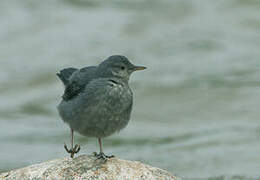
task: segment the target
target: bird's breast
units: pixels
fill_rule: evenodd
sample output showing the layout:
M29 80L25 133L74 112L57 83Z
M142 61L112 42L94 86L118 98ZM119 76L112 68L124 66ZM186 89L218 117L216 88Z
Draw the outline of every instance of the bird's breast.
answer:
M121 85L123 84L118 84L112 83L111 86L112 86L109 92L109 95L107 100L111 103L109 103L113 108L114 110L118 110L120 111L125 109L129 107L132 103L133 96L132 93L131 89L127 86Z

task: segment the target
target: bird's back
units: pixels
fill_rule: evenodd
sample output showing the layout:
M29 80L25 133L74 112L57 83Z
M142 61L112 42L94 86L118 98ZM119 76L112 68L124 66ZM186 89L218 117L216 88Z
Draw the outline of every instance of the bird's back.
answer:
M66 72L66 69L61 71L62 72L63 72L65 76L66 74L68 79L66 85L65 83L65 88L64 93L62 97L64 101L68 101L72 99L77 96L80 92L82 92L87 84L96 77L96 71L97 67L95 66L88 66L90 67L85 67L81 69L78 69L74 70L68 78L69 70L71 73L71 69L68 69Z

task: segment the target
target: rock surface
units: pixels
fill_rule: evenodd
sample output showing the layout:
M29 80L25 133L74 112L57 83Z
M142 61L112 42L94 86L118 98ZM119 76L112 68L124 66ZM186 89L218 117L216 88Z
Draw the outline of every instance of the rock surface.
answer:
M20 169L14 170L0 174L0 179L11 180L62 180L60 179L69 180L78 180L82 179L93 180L180 180L180 179L163 170L143 164L140 162L132 161L128 161L115 158L108 159L107 161L101 160L97 160L94 156L82 155L78 157L73 159L70 158L58 159L33 165Z

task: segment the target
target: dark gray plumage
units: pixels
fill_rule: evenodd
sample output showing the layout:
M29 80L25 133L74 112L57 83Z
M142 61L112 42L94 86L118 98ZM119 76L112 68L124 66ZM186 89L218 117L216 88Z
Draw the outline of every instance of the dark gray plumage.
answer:
M108 136L117 131L119 131L127 125L131 115L133 100L133 95L128 83L130 75L131 75L133 71L146 69L142 66L136 66L129 62L126 57L118 55L110 56L110 57L97 66L86 67L81 69L69 68L62 70L57 74L64 84L65 86L65 90L61 102L58 107L58 111L64 122L68 123L71 129L71 133L72 137L71 142L72 146L70 150L65 146L66 150L71 154L71 157L80 150L79 145L73 146L73 132L74 130L85 136L98 138L100 146L100 152L97 156L100 158L104 158L109 157L104 154L102 149L101 138Z
M69 79L72 74L79 69L73 68L67 68L62 70L58 73L57 74L57 75L61 80L65 86L69 84Z

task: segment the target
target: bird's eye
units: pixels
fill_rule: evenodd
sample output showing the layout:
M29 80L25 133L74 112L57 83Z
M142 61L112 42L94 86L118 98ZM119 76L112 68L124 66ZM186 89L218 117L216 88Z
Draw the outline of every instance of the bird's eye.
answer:
M121 66L121 70L125 70L125 67L123 66Z

